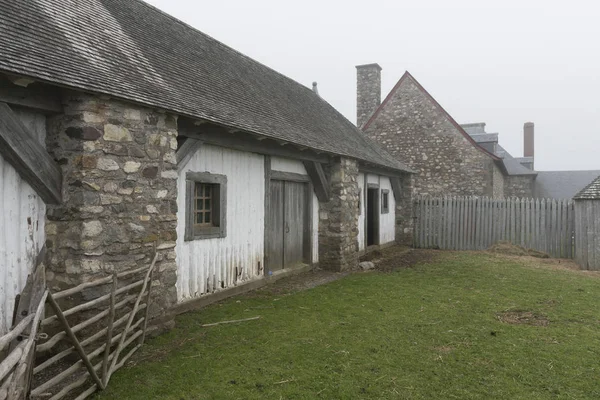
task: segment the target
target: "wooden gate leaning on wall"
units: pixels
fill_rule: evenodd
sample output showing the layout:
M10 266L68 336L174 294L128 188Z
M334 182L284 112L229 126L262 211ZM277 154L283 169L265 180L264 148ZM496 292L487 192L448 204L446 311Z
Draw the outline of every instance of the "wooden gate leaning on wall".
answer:
M521 199L517 198L501 199L492 199L485 197L445 197L441 198L421 197L414 202L415 222L414 241L415 247L457 250L483 250L500 241L507 241L513 244L540 251L557 258L574 258L574 210L573 201L548 199Z

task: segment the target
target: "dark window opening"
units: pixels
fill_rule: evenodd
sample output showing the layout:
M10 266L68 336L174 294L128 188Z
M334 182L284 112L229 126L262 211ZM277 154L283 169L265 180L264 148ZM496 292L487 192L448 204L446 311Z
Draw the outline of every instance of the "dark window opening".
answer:
M382 192L382 197L381 212L382 214L389 213L389 190L384 189L384 190L380 191Z

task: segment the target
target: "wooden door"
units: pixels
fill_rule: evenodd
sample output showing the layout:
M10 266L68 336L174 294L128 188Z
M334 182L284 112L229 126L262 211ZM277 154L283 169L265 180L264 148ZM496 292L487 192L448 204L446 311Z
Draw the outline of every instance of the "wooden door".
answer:
M367 193L367 207L366 216L367 220L366 245L368 246L375 245L379 244L379 198L378 194L379 190L378 188L368 188Z
M302 262L304 253L304 230L306 219L306 184L298 182L293 182L285 181L284 210L284 267L290 267Z
M290 267L302 262L305 258L307 235L306 229L308 225L307 218L308 214L307 191L307 184L300 182L272 180L270 184L270 206L266 247L267 251L267 269L271 272Z
M267 267L269 271L274 271L282 269L284 264L283 252L284 246L284 182L272 180L270 184L270 208L268 224L267 241L266 245L268 262Z

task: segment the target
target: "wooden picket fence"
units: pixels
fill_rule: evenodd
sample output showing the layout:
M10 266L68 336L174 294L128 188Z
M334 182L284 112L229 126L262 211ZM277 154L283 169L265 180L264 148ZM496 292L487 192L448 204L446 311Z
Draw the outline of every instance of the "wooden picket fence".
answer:
M485 197L420 197L415 202L415 247L460 250L483 250L500 241L507 241L513 244L540 251L558 258L574 258L574 209L573 202L569 200L512 198L504 199L493 199Z

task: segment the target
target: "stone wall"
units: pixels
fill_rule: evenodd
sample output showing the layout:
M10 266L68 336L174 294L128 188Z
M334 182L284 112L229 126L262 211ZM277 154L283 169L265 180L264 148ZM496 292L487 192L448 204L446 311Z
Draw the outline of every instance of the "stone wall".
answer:
M119 272L149 265L152 260L155 244L160 251L153 282L153 297L150 308L151 316L159 316L176 302L176 265L175 256L177 196L176 184L177 172L175 153L177 146L177 121L175 116L114 100L68 91L63 96L64 114L48 119L47 149L62 167L63 179L63 205L48 207L46 229L47 236L48 264L47 280L51 290L58 290L101 277L113 271Z
M505 190L505 180L509 177L505 177L499 167L493 163L491 165L492 169L493 193L493 198L503 198Z
M396 209L395 213L396 217L396 242L399 244L409 246L413 243L414 216L413 203L413 191L412 184L413 176L410 174L404 174L401 179L401 198L396 200Z
M420 88L408 75L395 92L390 100L364 132L385 147L388 151L417 172L414 181L415 194L436 196L445 195L462 195L494 196L493 178L496 167L491 156L479 150L457 129L444 112Z
M505 188L505 197L520 197L533 198L533 188L535 176L533 175L523 175L521 176L509 176L506 181Z
M359 202L358 161L342 158L333 162L329 167L328 174L331 187L331 198L329 202L320 202L319 209L319 263L321 268L336 271L342 271L355 268L358 263L358 206Z

